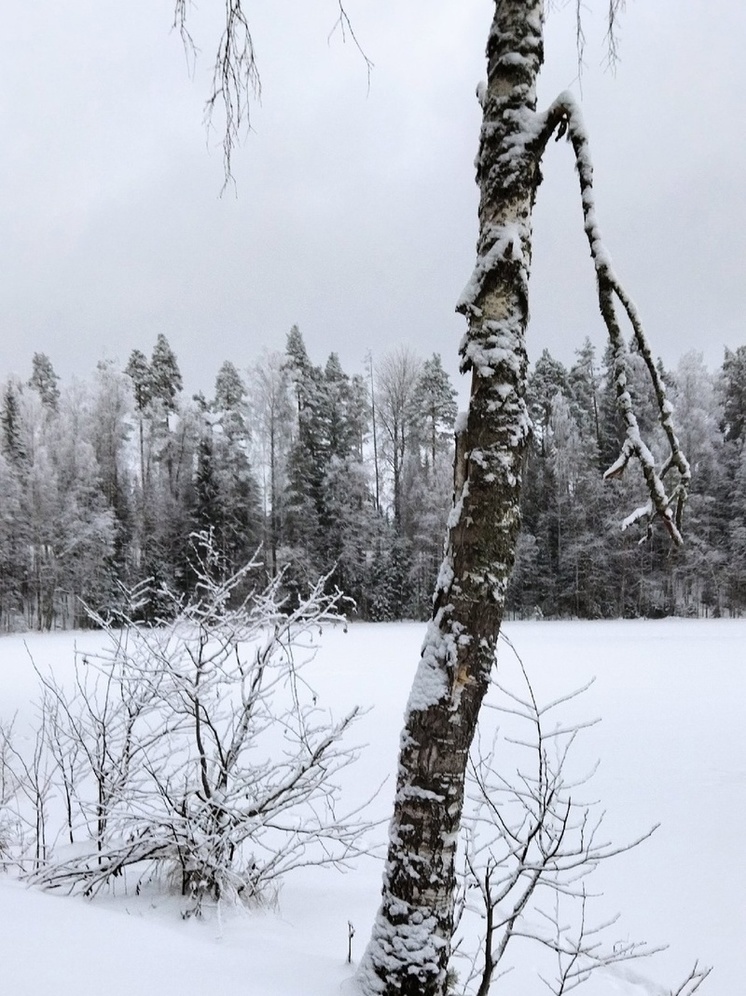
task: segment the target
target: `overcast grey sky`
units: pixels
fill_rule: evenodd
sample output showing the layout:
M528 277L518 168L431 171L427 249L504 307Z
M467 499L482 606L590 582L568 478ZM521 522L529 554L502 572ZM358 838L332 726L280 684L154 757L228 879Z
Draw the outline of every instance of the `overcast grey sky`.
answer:
M191 27L202 53L191 79L178 35L170 30L173 0L130 0L115 7L100 0L5 0L0 38L0 109L3 153L0 159L0 375L28 376L33 351L47 352L61 376L88 375L102 356L125 362L133 347L149 353L158 332L165 332L178 356L189 390L210 390L224 358L244 368L263 347L282 349L290 325L297 322L317 363L335 349L350 372L359 371L368 348L377 356L403 342L425 355L438 350L453 374L463 321L452 308L471 271L476 233L476 193L472 167L480 125L474 85L484 76L484 44L492 10L491 0L346 0L358 37L375 65L368 93L365 67L353 46L328 35L336 16L336 0L269 0L248 3L263 85L262 104L253 110L253 132L234 156L237 192L219 196L222 180L220 135L205 136L202 114L222 3L202 0ZM745 343L746 177L746 8L733 0L630 0L621 23L621 62L614 76L604 69L604 2L588 0L582 102L593 145L600 221L617 268L646 320L655 352L672 365L685 350L700 349L711 367L721 362L723 349ZM569 146L551 147L536 214L530 349L534 359L545 346L568 363L587 334L604 349ZM578 95L572 0L549 11L542 102L569 87Z

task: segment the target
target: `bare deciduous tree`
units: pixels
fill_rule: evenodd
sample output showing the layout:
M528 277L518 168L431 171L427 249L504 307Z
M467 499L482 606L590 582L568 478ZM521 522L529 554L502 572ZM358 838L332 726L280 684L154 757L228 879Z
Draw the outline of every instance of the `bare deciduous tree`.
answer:
M265 553L269 558L270 576L275 577L278 571L277 550L282 538L282 519L281 496L285 481L293 415L288 372L283 354L276 352L265 352L254 364L250 372L252 391L251 406L254 417L258 447L258 462L262 470L263 480L263 496L265 519L268 523L268 534L265 544Z
M422 367L420 359L409 349L402 347L382 357L376 373L376 397L378 418L384 437L382 450L391 469L392 479L394 522L398 531L401 527L402 513L402 478L405 460L413 443L413 437L418 424L417 389Z

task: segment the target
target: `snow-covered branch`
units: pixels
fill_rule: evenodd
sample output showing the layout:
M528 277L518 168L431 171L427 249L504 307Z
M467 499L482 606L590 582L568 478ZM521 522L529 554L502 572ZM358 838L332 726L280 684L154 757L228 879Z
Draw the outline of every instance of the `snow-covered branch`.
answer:
M675 543L682 544L681 526L683 510L691 478L691 471L673 425L673 408L666 396L665 386L654 360L638 310L619 280L602 237L597 219L592 164L588 137L580 110L572 95L566 92L561 94L539 119L537 150L539 154L554 132L557 139L566 135L573 147L581 194L585 230L596 273L599 308L608 332L614 357L614 371L617 402L625 424L625 438L618 458L605 472L605 479L620 476L633 456L639 460L650 497L651 508L662 520ZM661 425L669 447L669 455L659 471L649 445L643 441L628 384L628 348L617 316L616 303L620 305L631 326L636 349L644 361L653 387ZM678 470L678 479L669 493L662 481L671 468ZM646 513L639 509L624 520L623 529Z

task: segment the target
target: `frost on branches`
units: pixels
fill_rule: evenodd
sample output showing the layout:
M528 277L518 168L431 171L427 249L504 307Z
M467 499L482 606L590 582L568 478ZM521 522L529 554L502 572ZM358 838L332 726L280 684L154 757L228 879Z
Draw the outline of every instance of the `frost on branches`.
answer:
M99 621L109 641L100 656L77 660L74 689L63 688L52 676L41 676L43 697L34 758L28 761L15 754L19 786L12 801L19 825L27 828L10 849L30 882L94 895L120 875L132 889L153 878L175 884L188 903L184 913L199 912L204 901L237 900L256 902L272 900L285 873L306 864L342 866L362 850L366 826L357 812L340 812L336 776L358 756L343 740L358 710L335 722L322 708L303 671L314 653L314 634L322 624L340 622L340 594L324 594L324 578L291 608L279 595L281 576L263 590L251 587L255 563L225 580L219 580L214 549L202 538L196 593L185 606L166 591L174 618L155 627L139 627L128 617ZM61 820L53 822L51 798L66 800Z

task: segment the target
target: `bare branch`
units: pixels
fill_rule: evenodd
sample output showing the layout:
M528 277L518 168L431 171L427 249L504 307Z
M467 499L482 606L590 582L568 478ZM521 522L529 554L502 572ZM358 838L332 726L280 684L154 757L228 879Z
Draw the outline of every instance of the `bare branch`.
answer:
M220 109L223 119L221 123L224 175L223 191L233 181L232 158L235 146L240 141L243 129L251 130L251 101L261 99L261 83L252 35L243 7L243 0L225 0L224 26L215 53L212 72L211 91L205 103L204 119L209 131L213 127L216 110ZM174 0L173 28L179 32L187 59L190 74L193 73L198 50L188 26L190 0Z
M210 94L205 102L204 119L209 132L214 127L216 114L220 116L219 130L222 135L224 178L223 191L233 182L233 154L242 137L244 130L251 131L251 106L254 101L261 102L262 88L254 41L244 6L244 0L224 0L224 22L213 60ZM198 49L188 26L191 0L174 0L173 28L178 31L185 51L189 72L193 75ZM329 34L329 39L338 31L345 43L349 37L363 60L369 89L373 64L362 47L342 0L338 0L338 15Z
M607 60L610 68L614 69L619 60L619 45L618 22L619 14L624 11L626 4L626 0L608 0L607 27L606 37L607 51Z
M464 824L463 868L456 925L464 934L454 951L469 964L465 993L487 996L516 938L533 941L555 956L555 974L538 969L540 978L555 996L563 996L589 979L597 970L630 960L648 957L663 948L644 943L621 940L606 942L606 935L618 918L594 920L589 916L593 896L585 883L599 864L636 848L658 829L657 825L627 842L615 843L600 836L605 813L597 813L597 805L579 802L574 791L591 776L571 779L567 770L570 751L585 723L561 723L546 731L545 718L561 703L577 697L579 692L559 697L543 706L538 700L521 659L513 647L523 689L514 692L503 672L501 683L492 682L499 695L494 708L508 726L497 731L490 750L484 752L478 739L469 760L467 794L472 809ZM479 950L469 952L463 938L475 933L474 916L478 917ZM512 746L520 750L520 758L511 778L505 756ZM693 972L674 996L690 996L690 987L699 981L699 973ZM530 729L529 733L515 733L515 725ZM498 750L502 758L499 769L494 761Z
M371 76L374 65L362 47L354 30L350 19L346 11L342 0L338 0L339 15L332 28L329 34L329 40L338 31L340 32L343 42L347 42L347 37L349 36L365 64L367 76L368 92L370 90Z
M692 996L700 987L712 971L711 967L700 968L699 963L695 961L694 965L688 976L676 990L671 990L670 996Z

